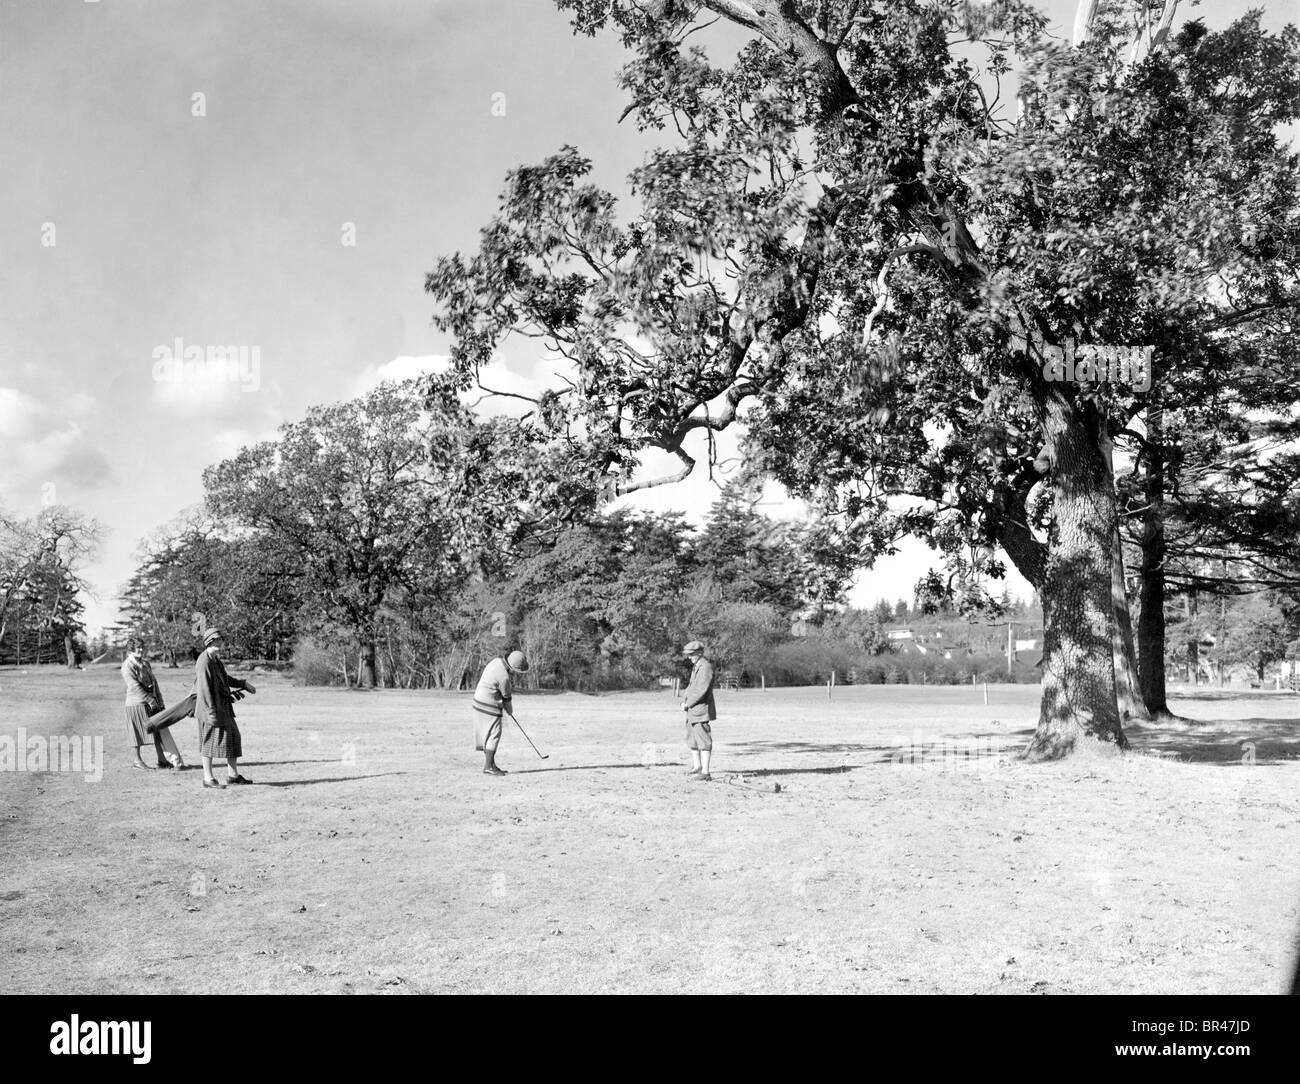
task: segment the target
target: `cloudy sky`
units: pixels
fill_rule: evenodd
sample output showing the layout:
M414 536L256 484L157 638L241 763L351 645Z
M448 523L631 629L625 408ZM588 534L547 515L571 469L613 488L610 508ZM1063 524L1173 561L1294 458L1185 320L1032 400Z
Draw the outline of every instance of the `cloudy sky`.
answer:
M201 470L318 404L348 398L385 376L411 375L434 363L448 345L433 329L422 279L440 253L473 249L508 169L573 143L596 162L596 181L617 190L645 147L629 124L615 124L624 104L612 81L625 56L610 37L577 38L547 0L0 0L0 146L6 174L0 210L0 507L30 516L52 499L102 519L109 530L98 560L86 570L97 595L87 608L91 630L116 619L116 593L133 569L140 539L202 498ZM244 346L246 367L232 379L170 381L167 360L179 347ZM931 558L919 542L862 576L854 600L906 597ZM650 491L639 504L703 513L717 490L702 476L679 487ZM509 350L494 385L515 389L539 386L547 372ZM1235 0L1196 10L1216 26L1247 5ZM1274 27L1297 16L1293 0L1272 0L1267 21ZM1075 5L1054 0L1044 6L1065 34Z

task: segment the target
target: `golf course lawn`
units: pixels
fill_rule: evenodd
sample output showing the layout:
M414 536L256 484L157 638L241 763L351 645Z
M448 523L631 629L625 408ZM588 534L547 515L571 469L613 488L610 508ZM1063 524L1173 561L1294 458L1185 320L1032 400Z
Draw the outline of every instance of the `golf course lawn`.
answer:
M1134 753L1033 766L1016 758L1037 720L1037 686L954 687L876 686L719 692L712 783L688 780L680 710L668 692L517 695L515 714L548 759L540 760L509 720L498 760L510 775L486 777L473 747L470 694L297 688L283 676L231 670L260 688L237 707L251 787L203 791L192 718L174 728L188 771L133 771L116 668L0 670L0 736L18 756L0 776L0 990L31 993L214 992L886 992L1273 993L1289 984L1300 913L1300 696L1208 692L1173 698L1172 709L1195 722L1131 728ZM102 775L24 770L18 733L103 739ZM156 670L169 704L186 694L192 673Z

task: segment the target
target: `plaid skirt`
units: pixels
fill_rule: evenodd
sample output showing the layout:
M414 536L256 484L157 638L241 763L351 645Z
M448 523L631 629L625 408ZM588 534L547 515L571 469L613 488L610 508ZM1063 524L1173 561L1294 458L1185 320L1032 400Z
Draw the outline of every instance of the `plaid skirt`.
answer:
M150 713L145 703L125 705L125 710L130 742L133 746L153 745L155 740L154 734L149 734L146 728L150 717Z
M237 725L232 724L228 727L221 727L210 724L200 726L200 755L204 757L220 758L241 757L242 753L241 735Z

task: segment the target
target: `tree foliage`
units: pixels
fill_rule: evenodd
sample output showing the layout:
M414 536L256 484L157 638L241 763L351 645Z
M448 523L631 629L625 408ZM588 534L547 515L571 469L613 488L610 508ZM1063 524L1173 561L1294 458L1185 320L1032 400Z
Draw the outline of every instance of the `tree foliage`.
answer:
M246 658L277 660L287 658L296 634L297 615L302 603L303 575L292 550L270 531L231 529L201 511L193 511L155 532L141 544L137 569L121 591L123 611L131 627L173 666L202 648L202 634L207 627L219 627L232 651Z
M367 684L376 684L377 616L391 593L399 590L420 597L445 595L464 576L469 559L464 540L482 537L483 521L490 519L489 494L469 504L457 498L477 463L464 447L473 446L478 434L465 409L453 403L421 411L409 386L386 383L359 399L309 410L302 421L283 424L278 439L251 446L204 473L208 508L219 520L269 536L292 561L302 581L298 592L308 619L350 627L365 650L364 668Z
M87 589L78 569L95 553L103 535L103 527L97 520L65 505L52 505L30 519L0 515L0 658L21 661L24 656L37 662L60 658L70 667L76 664L78 652L77 640L84 631L82 593Z
M668 138L629 178L629 208L587 180L592 164L573 147L513 172L476 254L443 257L428 277L438 326L452 336L452 372L429 389L466 388L506 335L539 337L565 365L566 386L543 395L515 435L563 460L589 501L612 479L620 492L684 476L695 465L686 438L730 426L745 406L750 464L820 504L847 550L866 563L911 532L931 540L946 568L924 584L928 601L974 609L993 603L983 581L1003 574L999 546L1042 594L1046 618L1043 702L1034 754L1063 755L1083 737L1123 743L1110 650L1114 636L1111 579L1118 519L1111 446L1150 402L1151 383L1052 380L1075 344L1152 346L1160 388L1193 404L1232 388L1253 355L1243 331L1276 338L1296 312L1296 164L1273 130L1300 110L1296 31L1267 36L1254 15L1215 35L1193 21L1173 36L1165 19L1132 38L1126 6L1102 3L1078 48L1052 41L1035 9L1013 1L980 8L906 0L900 3L556 0L584 34L613 29L632 56L619 79L637 124ZM730 64L720 64L701 43L718 16L752 35ZM633 479L639 453L649 447L676 454L683 470L669 479ZM1012 119L985 87L1016 67L1021 107Z

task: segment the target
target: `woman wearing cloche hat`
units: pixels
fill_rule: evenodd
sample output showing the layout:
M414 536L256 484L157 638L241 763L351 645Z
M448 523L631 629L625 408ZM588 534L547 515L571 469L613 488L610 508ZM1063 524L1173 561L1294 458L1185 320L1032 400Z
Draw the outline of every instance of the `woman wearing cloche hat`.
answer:
M238 785L251 783L238 771L238 759L242 754L241 735L235 720L233 701L245 693L256 693L252 683L229 676L219 656L223 638L217 628L207 628L203 635L204 649L196 661L195 717L199 725L204 789L220 789L224 787L213 775L212 760L221 756L226 759L228 768L227 784Z
M501 738L503 712L513 714L512 695L512 675L526 673L529 667L527 659L521 651L514 650L505 658L497 657L486 665L477 686L472 704L475 715L475 748L485 753L484 774L499 776L507 773L495 764L495 754Z

